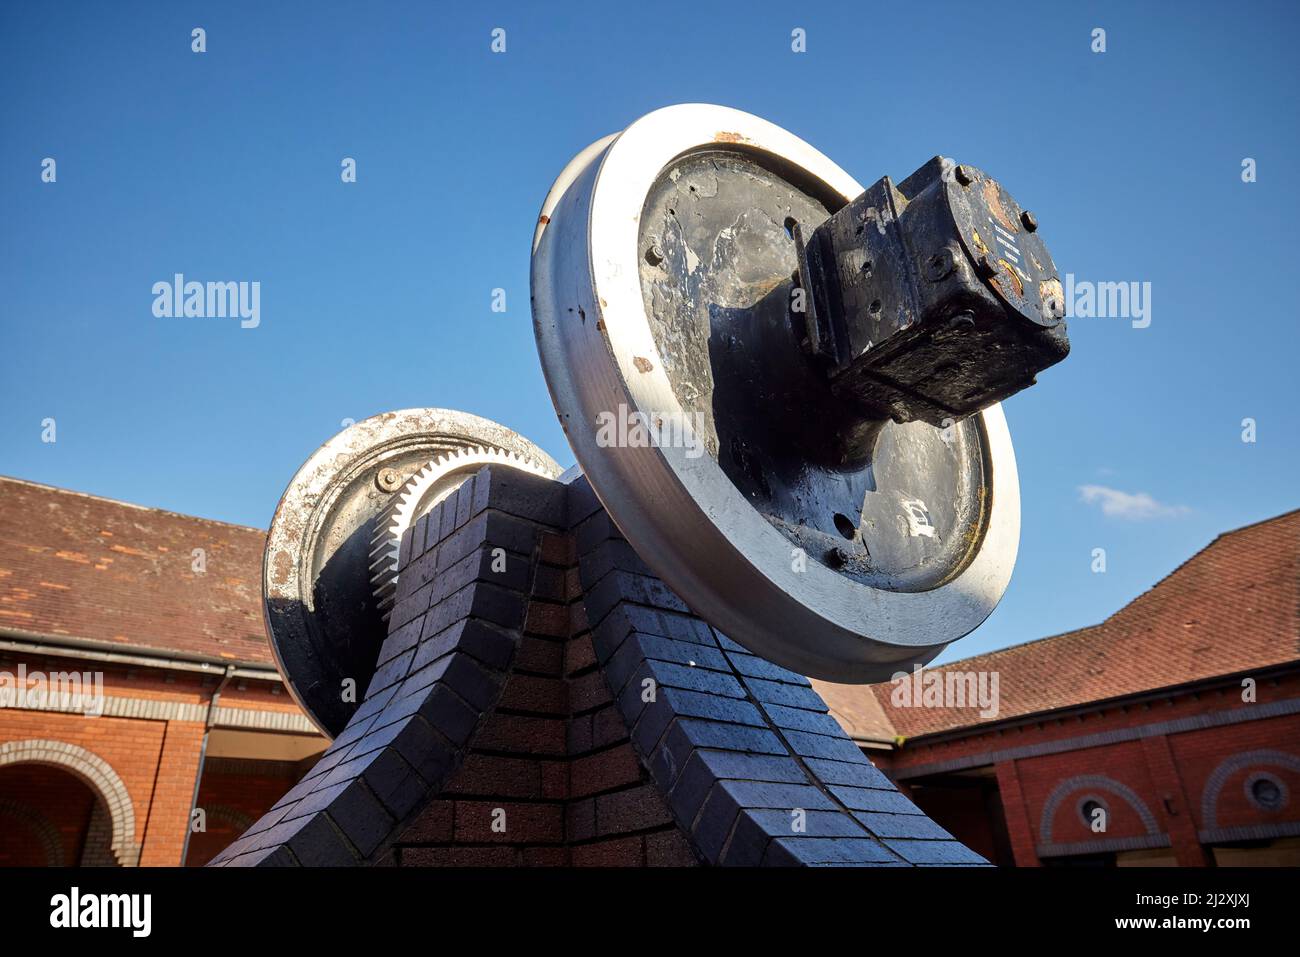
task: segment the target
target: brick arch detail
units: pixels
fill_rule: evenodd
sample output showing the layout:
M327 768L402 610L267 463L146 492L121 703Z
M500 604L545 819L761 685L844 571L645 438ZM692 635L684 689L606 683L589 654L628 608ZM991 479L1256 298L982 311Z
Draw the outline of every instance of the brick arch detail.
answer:
M117 867L118 862L111 846L112 840L112 821L103 800L96 798L83 845L79 867Z
M495 709L520 643L541 533L563 514L563 486L508 468L485 467L421 518L403 536L404 563L386 639L360 707L310 772L242 835L206 866L350 866L377 862L458 770L486 715ZM550 516L539 506L531 521L511 515L502 507L538 488L549 489ZM509 556L504 574L493 571L493 550L501 547Z
M711 629L644 567L582 478L569 485L489 465L413 525L404 536L397 599L364 701L315 766L275 806L207 866L356 865L406 858L402 837L437 797L445 793L503 699L505 683L556 669L568 678L559 697L589 718L592 738L602 701L619 730L599 732L631 744L626 753L637 787L656 789L665 814L637 819L675 838L682 858L729 864L987 864L922 813L876 768L829 714L807 679L765 661ZM538 850L564 855L577 847L592 864L611 859L629 839L618 825L629 820L630 788L611 801L599 786L576 801L565 783L566 816ZM570 537L572 577L542 560L547 540ZM564 653L558 662L520 648L533 628ZM505 707L533 712L548 694L534 689ZM572 604L532 600L553 586L574 590ZM570 660L561 643L590 631L590 647ZM647 836L632 834L641 864L651 861ZM568 747L582 749L580 725L571 723ZM494 568L494 552L502 549L512 556L503 571ZM648 703L640 696L647 680L657 690ZM583 761L584 775L596 777L595 761ZM585 803L591 816L589 833L580 813Z
M1217 765L1207 779L1202 796L1202 829L1213 830L1217 828L1217 804L1223 788L1233 774L1251 767L1281 767L1300 774L1300 758L1295 755L1272 749L1260 749L1230 756Z
M1148 835L1157 836L1161 833L1152 812L1133 789L1107 776L1091 774L1074 776L1058 783L1049 795L1043 807L1039 830L1039 842L1044 845L1052 844L1053 818L1067 796L1079 790L1089 788L1108 792L1122 799L1134 810Z
M638 556L599 503L585 478L574 481L570 520L575 523L579 576L594 652L636 752L698 858L712 865L744 866L988 864L923 813L853 743L806 678L755 655L693 613Z
M43 847L47 866L54 867L66 866L65 854L62 838L56 827L37 811L31 807L18 801L10 799L0 799L0 815L8 816L25 824L34 832Z
M91 788L103 803L112 821L112 852L120 866L134 866L138 864L141 847L135 840L135 818L134 805L123 781L103 758L83 748L62 741L42 739L29 739L0 744L0 768L11 764L32 763L55 766L71 772Z

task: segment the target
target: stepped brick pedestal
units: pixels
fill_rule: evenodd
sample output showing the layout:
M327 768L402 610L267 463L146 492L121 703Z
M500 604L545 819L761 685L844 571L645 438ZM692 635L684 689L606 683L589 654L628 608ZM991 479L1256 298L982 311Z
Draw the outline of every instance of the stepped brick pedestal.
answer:
M637 558L581 476L570 485L491 465L483 469L413 527L403 539L398 599L372 676L356 676L366 694L351 721L307 776L213 862L213 866L291 865L839 865L884 866L985 864L905 798L844 733L805 678L758 658L696 616Z

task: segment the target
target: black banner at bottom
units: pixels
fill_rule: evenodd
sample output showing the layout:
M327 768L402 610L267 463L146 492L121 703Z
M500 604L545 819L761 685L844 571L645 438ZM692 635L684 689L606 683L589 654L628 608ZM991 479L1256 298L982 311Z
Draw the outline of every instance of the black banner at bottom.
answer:
M85 944L96 938L128 947L147 942L200 947L214 942L338 946L413 935L432 944L486 934L494 944L516 933L529 947L565 944L561 937L574 934L573 945L672 941L689 925L694 948L715 928L719 942L732 945L746 937L771 943L773 934L859 932L914 944L1070 941L1099 938L1180 941L1194 935L1225 943L1261 932L1276 940L1295 933L1295 871L1253 869L1007 870L830 870L772 871L684 870L476 870L376 868L364 870L0 870L6 944L45 938Z

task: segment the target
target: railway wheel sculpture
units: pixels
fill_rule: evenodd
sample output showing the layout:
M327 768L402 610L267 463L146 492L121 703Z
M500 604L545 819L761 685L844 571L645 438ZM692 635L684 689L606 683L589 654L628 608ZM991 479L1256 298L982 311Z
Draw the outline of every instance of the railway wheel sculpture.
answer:
M901 865L983 863L896 790L837 725L804 676L854 683L878 681L927 661L983 622L1007 589L1019 538L1019 489L1012 443L999 404L1068 353L1060 280L1033 215L983 170L936 157L897 183L885 176L866 189L803 140L757 117L713 105L659 109L577 154L546 196L533 242L533 322L546 382L579 466L565 473L538 447L500 425L462 413L426 408L375 416L334 437L298 471L277 509L267 544L264 581L269 632L286 684L334 743L307 777L213 863L224 865L454 861L460 831L431 842L428 817L450 795L500 798L519 784L467 772L480 756L508 754L522 779L598 754L625 754L635 772L642 815L628 837L583 824L589 796L558 785L535 798L561 809L562 835L471 831L520 853L545 845L559 862L607 861L592 849L640 847L638 863ZM502 736L520 718L561 722L563 745Z

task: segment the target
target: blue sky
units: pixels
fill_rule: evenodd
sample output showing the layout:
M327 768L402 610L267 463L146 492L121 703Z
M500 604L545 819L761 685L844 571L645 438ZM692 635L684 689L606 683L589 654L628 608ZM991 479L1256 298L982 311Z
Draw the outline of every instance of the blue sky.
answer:
M947 660L1097 622L1154 583L1219 532L1296 508L1300 429L1295 428L1297 312L1291 286L1297 249L1297 7L1288 3L1003 4L989 16L966 4L776 3L535 4L257 3L5 3L0 28L0 473L220 520L265 527L288 478L342 420L415 405L462 408L508 424L571 464L539 369L528 310L528 248L538 208L554 176L579 148L660 105L714 101L760 114L810 141L866 184L887 173L899 179L937 152L988 169L1037 215L1059 268L1084 281L1151 283L1151 324L1139 330L1127 318L1072 321L1073 355L1005 406L1021 466L1023 538L1013 586L988 624L948 652ZM260 281L262 323L154 317L152 285L179 272L196 279ZM342 157L357 159L358 182L340 182ZM506 29L507 53L489 51L492 28ZM1107 573L1091 573L1092 549L1107 549ZM193 27L207 30L207 53L191 52ZM57 420L57 443L41 442L42 419ZM57 160L57 182L41 183L43 158ZM492 289L506 289L507 312L490 311ZM1244 417L1257 420L1257 442L1240 441ZM1258 182L1241 182L1244 157L1256 159ZM791 52L792 29L806 30L807 53ZM1093 28L1106 29L1106 53L1091 52Z

